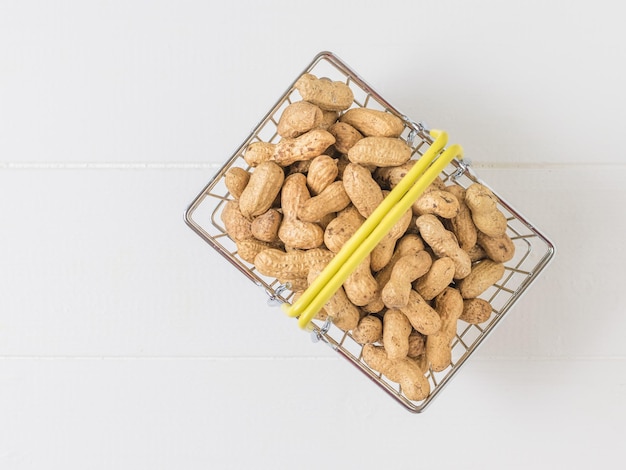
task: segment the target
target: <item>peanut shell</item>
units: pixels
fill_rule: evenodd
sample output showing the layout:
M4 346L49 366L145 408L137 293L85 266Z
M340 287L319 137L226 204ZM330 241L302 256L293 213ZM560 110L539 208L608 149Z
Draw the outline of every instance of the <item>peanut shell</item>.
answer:
M497 206L497 199L490 189L479 183L473 183L466 189L465 200L471 212L473 220L478 230L492 237L498 237L505 233L507 226L507 219Z
M454 195L459 203L459 210L457 215L449 219L448 223L450 229L455 235L461 248L466 251L470 250L477 242L477 229L472 219L471 212L465 201L465 189L457 185L450 185L445 189Z
M429 214L433 214L446 219L450 219L458 215L460 210L460 205L458 199L451 193L445 190L440 190L436 189L424 193L418 198L412 206L412 210L416 215Z
M454 262L455 268L454 279L461 279L467 276L471 270L471 260L468 253L460 248L454 234L446 229L441 221L434 214L425 214L418 217L416 221L416 225L420 234L424 240L438 257L449 257Z
M505 272L505 268L503 263L496 262L489 259L485 259L474 264L470 273L467 277L459 281L459 289L464 299L474 298L479 296L489 288L501 279Z
M393 309L388 309L383 317L383 322L382 343L389 359L397 359L407 357L409 349L409 336L412 330L411 324L405 314L399 310Z
M251 142L247 147L244 153L244 159L249 166L256 167L261 163L268 160L272 159L275 150L276 144L267 142Z
M431 335L438 331L441 327L441 320L438 313L430 306L428 302L414 290L411 290L408 304L398 310L402 311L405 314L413 328L424 335Z
M293 138L297 137L314 128L319 126L323 120L323 112L319 107L306 101L298 101L290 104L284 109L279 119L277 126L277 133L282 137Z
M404 140L392 137L365 137L353 145L348 152L348 157L351 162L367 166L378 167L383 167L398 166L404 164L411 158L412 150Z
M307 170L306 182L312 196L320 193L338 177L338 169L337 160L327 155L321 155L311 160Z
M455 265L452 259L445 257L434 259L428 272L423 276L416 280L413 284L414 289L426 300L431 300L437 296L441 291L453 281L455 270Z
M350 163L345 167L342 178L345 189L352 202L361 215L366 218L376 209L383 199L383 192L373 178L370 171L363 166L355 163Z
M395 137L399 137L404 129L404 123L400 118L388 112L367 108L352 108L343 113L340 118L340 122L350 124L362 134L366 136Z
M238 199L248 183L251 176L249 172L244 169L240 167L232 167L224 174L224 182L226 187L233 198Z
M479 324L485 322L490 318L492 311L491 304L486 300L479 298L472 298L470 299L465 299L463 303L464 303L463 311L460 317L461 320L471 324Z
M343 154L347 154L352 147L360 140L363 138L363 135L356 129L349 124L342 122L336 122L327 129L335 138L335 147L337 151Z
M251 226L251 221L242 214L238 202L234 200L231 200L226 202L220 216L229 237L235 241L242 240L253 237Z
M248 183L239 198L239 207L242 214L246 217L251 218L262 214L269 210L280 192L284 179L284 171L280 166L270 160L259 164L254 170L251 175Z
M477 243L482 248L490 259L494 261L503 263L511 260L515 254L515 245L512 239L505 233L501 235L493 237L478 231L477 238Z
M338 212L346 208L352 202L346 192L342 181L335 181L329 185L321 192L317 195L310 198L301 205L298 210L298 218L304 222L317 222L330 213Z
M276 145L272 156L272 160L284 167L292 164L297 161L310 160L322 154L335 142L335 138L328 131L317 128L309 131L295 138L282 138Z
M383 322L378 316L372 315L367 315L360 320L357 327L351 332L351 336L357 343L362 344L381 342L382 338Z
M278 240L278 231L282 221L282 213L276 209L270 208L269 210L255 218L254 219L251 224L251 230L254 237L260 241L269 242L274 242Z
M341 111L347 109L352 105L354 98L353 92L347 84L342 82L336 81L326 80L309 73L305 73L296 81L295 86L303 100L313 103L323 110L332 111Z

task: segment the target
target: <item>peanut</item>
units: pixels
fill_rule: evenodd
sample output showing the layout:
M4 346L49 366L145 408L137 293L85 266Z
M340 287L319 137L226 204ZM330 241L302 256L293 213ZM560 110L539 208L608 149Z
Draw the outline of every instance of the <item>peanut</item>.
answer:
M414 289L426 300L430 301L434 298L446 287L453 281L455 270L455 265L453 260L448 257L442 257L434 260L428 272L423 276L417 279L413 284Z
M252 167L256 167L262 162L271 160L274 154L275 150L276 144L267 142L253 142L248 145L244 154L244 159L248 165Z
M492 305L487 301L480 298L473 298L469 299L464 299L463 304L463 311L460 317L461 320L471 324L479 324L485 322L490 318L492 311Z
M347 154L349 151L363 136L359 131L347 123L341 122L336 122L327 129L335 138L335 147L337 151L343 154Z
M340 118L340 122L348 124L355 128L362 134L366 136L393 137L399 137L404 129L404 123L400 118L388 112L369 108L353 108L346 111Z
M377 282L373 276L370 269L370 255L367 255L348 277L343 284L347 296L356 306L364 306L371 302L379 293L379 287Z
M382 189L389 190L393 189L410 170L416 162L416 160L410 160L401 165L388 167L379 167L373 172L373 176L376 182L380 185Z
M251 221L242 214L238 202L234 200L230 200L225 203L223 210L220 215L221 219L224 224L225 230L229 237L235 241L242 240L253 237L251 226Z
M322 245L324 232L320 226L314 223L306 222L299 220L297 216L299 208L310 196L306 184L306 177L300 173L294 173L285 179L281 193L281 203L283 214L283 220L278 231L278 237L286 245L293 248L302 249L316 248Z
M466 251L470 250L477 242L477 230L471 216L471 212L465 201L465 189L457 185L450 185L445 189L454 195L459 203L459 209L458 214L448 220L449 228L455 235L461 248Z
M381 294L382 300L387 308L400 308L405 307L408 303L413 281L427 273L432 263L430 255L424 251L413 254L408 254L399 258L392 268L390 278L382 290Z
M477 237L477 243L485 252L488 258L494 261L503 263L509 261L514 257L515 251L515 245L511 238L505 233L501 235L493 237L487 235L482 232L478 232Z
M361 215L366 218L374 211L383 200L383 192L373 178L369 170L363 166L355 163L350 163L345 167L342 178L345 189L352 202Z
M392 137L365 137L355 143L348 152L348 157L351 162L367 166L382 167L398 166L404 164L411 158L412 150L404 140Z
M415 359L421 356L425 353L425 348L426 336L415 330L413 330L409 336L409 350L407 356L411 358Z
M299 136L310 130L319 126L323 120L323 112L319 107L306 101L298 101L290 104L284 109L277 125L277 132L281 137L294 138Z
M359 322L357 327L351 333L352 338L359 344L376 343L382 341L383 322L378 316L372 315L365 315Z
M409 336L412 330L411 324L405 314L399 310L393 309L388 309L383 317L383 322L382 343L389 359L397 359L407 357L409 349Z
M335 142L335 138L326 130L315 128L295 138L283 138L275 145L274 152L272 156L272 160L284 167L292 164L297 161L310 160L322 154Z
M254 263L256 256L262 251L269 248L275 248L275 246L270 243L259 240L255 238L246 238L248 239L236 240L237 254L240 258L249 263Z
M251 174L249 181L239 198L239 206L242 214L249 219L262 214L269 210L280 191L284 180L284 172L282 168L274 162L266 161L258 165Z
M278 241L278 231L282 221L282 214L279 210L272 208L252 220L251 227L252 235L258 240L266 242L274 242Z
M352 105L354 98L353 92L347 84L342 82L336 81L326 80L309 73L304 73L296 82L294 86L300 94L303 100L313 103L323 110L332 111L341 111L347 109Z
M409 297L409 301L406 306L398 309L403 312L415 330L425 335L431 335L438 331L441 327L441 320L438 314L423 297L414 290L411 290Z
M268 248L259 252L255 257L254 264L258 272L264 276L273 277L280 279L306 279L312 266L316 263L321 262L328 262L333 258L333 253L323 248L317 248L304 251L298 250L286 252L276 248Z
M435 310L438 312L441 319L441 329L437 332L426 337L426 356L432 370L438 372L445 370L451 363L452 356L451 343L456 334L457 325L457 321L463 310L463 300L458 290L451 287L448 287L435 298Z
M337 160L327 155L321 155L311 160L307 172L307 177L306 182L312 196L314 196L320 193L330 184L335 181L338 175L338 169Z
M479 183L472 183L466 190L465 200L471 212L473 220L478 230L492 237L498 237L505 233L507 226L507 220L503 213L498 209L497 204L498 200L491 190Z
M345 209L339 212L335 218L327 224L324 234L324 243L328 249L335 253L339 252L344 243L356 232L365 219L356 209L352 204Z
M446 190L439 190L435 189L424 193L418 198L412 206L413 213L417 215L428 214L433 214L446 219L451 219L458 215L460 210L460 205L457 198L450 192Z
M250 173L244 169L240 167L231 167L224 175L224 182L227 189L234 199L238 199L248 183L250 178Z
M416 225L420 234L424 240L431 248L436 255L440 257L449 257L455 263L455 270L454 279L461 279L467 276L471 270L471 261L469 255L463 250L459 246L453 233L445 229L442 222L435 216L431 214L425 214L418 217L416 221Z
M395 263L403 256L417 253L424 250L424 243L418 235L412 234L405 234L397 243L394 253L391 259L383 268L376 272L375 278L379 286L379 291L382 292L382 289L389 280ZM367 306L363 306L363 310L370 312L380 312L385 306L380 294L371 302Z
M470 273L466 278L462 279L459 283L459 289L464 299L474 298L479 296L489 288L500 280L504 274L505 268L503 263L496 262L489 259L485 259L474 264Z
M346 208L352 202L346 192L342 181L335 181L326 187L321 193L306 200L298 209L298 218L305 222L317 222L329 214L340 211Z
M458 289L451 287L447 287L435 298L434 307L438 313L442 321L442 325L439 331L451 339L456 335L457 327L457 321L461 315L463 310L463 299Z

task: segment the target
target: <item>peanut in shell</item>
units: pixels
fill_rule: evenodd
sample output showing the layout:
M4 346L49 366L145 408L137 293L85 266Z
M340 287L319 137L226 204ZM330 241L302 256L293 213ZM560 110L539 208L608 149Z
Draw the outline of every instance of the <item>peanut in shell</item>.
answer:
M423 276L417 279L413 284L414 289L426 300L431 300L434 298L453 281L455 270L455 265L453 260L448 257L442 257L434 260L428 272Z
M367 166L378 167L385 167L398 166L403 164L410 160L412 154L412 150L405 141L399 138L389 137L365 137L353 145L348 152L348 157L351 162Z
M498 236L489 236L481 232L478 232L477 237L477 243L485 252L488 258L494 261L503 263L511 260L515 254L515 245L512 239L505 233Z
M271 161L266 161L258 165L251 174L249 181L239 197L239 207L241 212L245 217L252 218L264 213L271 207L281 190L284 179L284 170L278 165Z
M299 136L310 130L319 126L323 120L323 113L321 109L312 103L305 101L298 101L289 104L283 111L279 119L277 126L277 132L281 137L294 138Z
M462 313L459 319L471 324L479 324L485 322L490 318L492 311L492 306L488 301L480 298L473 298L469 299L464 299L463 304L464 304Z
M298 161L310 160L324 153L335 141L334 136L324 129L315 128L295 138L282 138L276 145L271 159L283 167L290 165Z
M360 164L350 163L344 168L342 179L344 187L353 204L362 216L366 218L370 216L378 206L382 202L384 198L382 190L374 180L369 170Z
M364 137L360 132L349 124L344 122L336 122L327 129L335 138L335 147L337 151L343 154L347 154L352 147L360 140Z
M311 195L315 196L320 193L338 177L338 167L337 160L327 155L323 154L311 160L307 170L306 183L310 191Z
M476 263L472 266L472 270L468 276L459 281L459 289L464 299L468 299L478 297L490 287L499 281L504 274L505 270L504 264L489 259L485 259Z
M300 94L303 100L307 101L316 105L323 110L330 111L341 111L349 108L352 104L354 100L354 95L350 87L345 83L321 78L309 73L304 73L296 82L294 86Z
M239 167L232 167L224 174L224 182L226 187L233 198L238 199L241 195L243 191L248 183L251 175L248 171L243 168Z
M400 118L388 112L369 108L352 108L343 113L340 118L340 122L346 123L352 126L365 136L395 137L399 137L404 129L404 123Z
M491 190L485 186L479 183L472 183L466 190L465 201L471 212L473 220L478 230L490 236L495 237L502 235L506 232L507 224L507 219L499 209L497 205L498 200Z

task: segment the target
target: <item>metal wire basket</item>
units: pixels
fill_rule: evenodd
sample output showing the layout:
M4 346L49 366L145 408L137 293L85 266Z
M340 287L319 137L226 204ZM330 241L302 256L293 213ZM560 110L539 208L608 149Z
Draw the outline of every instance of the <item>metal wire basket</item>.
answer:
M507 233L515 244L515 257L505 264L505 274L500 281L479 296L491 303L492 313L488 320L477 325L459 321L456 335L452 343L452 361L449 367L441 372L427 371L426 376L430 383L431 392L427 398L418 402L410 400L403 394L400 387L369 367L361 358L362 345L356 342L351 335L328 322L315 320L311 323L313 341L323 341L411 412L418 413L423 411L450 381L469 357L494 329L551 260L555 252L553 243L516 210L499 196L496 190L478 177L467 160L454 159L440 175L445 182L466 188L473 183L478 182L488 187L498 199L499 209L506 215L508 223ZM254 266L238 256L236 243L229 238L219 216L226 202L232 199L224 183L224 175L233 166L250 169L243 157L247 145L256 141L276 143L280 138L277 132L278 120L285 107L301 98L294 86L295 80L251 133L190 204L185 213L185 221L195 232L253 283L267 292L270 304L290 303L294 294L288 285L283 285L278 280L261 275ZM344 82L350 86L354 95L354 107L365 107L389 112L401 118L406 126L401 136L412 148L415 157L421 156L433 142L424 125L413 121L395 108L376 92L338 57L331 52L322 52L301 72Z

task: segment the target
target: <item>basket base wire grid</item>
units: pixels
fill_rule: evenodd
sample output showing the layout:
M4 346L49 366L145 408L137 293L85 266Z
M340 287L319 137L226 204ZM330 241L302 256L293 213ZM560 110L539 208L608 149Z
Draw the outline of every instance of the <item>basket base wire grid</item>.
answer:
M328 345L410 412L419 413L426 409L456 374L465 362L500 322L553 258L555 251L554 244L520 213L502 198L495 189L479 178L468 159L461 159L461 149L437 174L443 182L465 188L478 182L493 192L499 209L505 216L507 221L507 234L515 246L515 254L505 265L505 271L500 280L479 296L491 304L491 313L488 319L478 324L467 323L459 320L451 346L452 356L450 365L443 371L426 370L425 375L430 385L430 394L423 400L410 400L403 392L400 386L369 367L364 361L362 355L363 346L354 339L350 331L343 331L330 321L313 319L314 307L303 318L300 311L290 314L301 319L300 326L310 331L312 339ZM279 117L287 106L302 99L295 87L297 77L250 134L190 204L185 212L185 223L249 280L267 293L269 305L279 305L288 313L295 304L292 286L259 273L255 266L239 256L236 242L229 237L221 219L221 214L227 202L233 199L224 182L224 175L233 167L251 169L244 157L245 150L252 142L266 142L275 143L280 140L277 130ZM399 111L371 88L362 78L333 53L324 51L314 58L298 77L306 73L346 83L354 93L353 107L369 108L390 113L402 119L404 127L401 137L412 149L412 159L420 160L436 142L424 124L415 122Z

